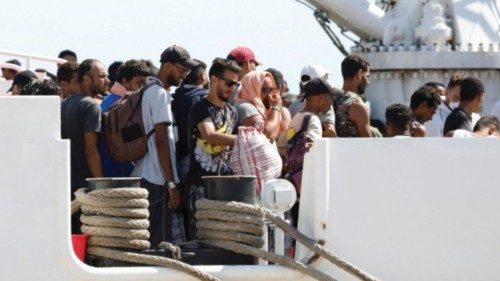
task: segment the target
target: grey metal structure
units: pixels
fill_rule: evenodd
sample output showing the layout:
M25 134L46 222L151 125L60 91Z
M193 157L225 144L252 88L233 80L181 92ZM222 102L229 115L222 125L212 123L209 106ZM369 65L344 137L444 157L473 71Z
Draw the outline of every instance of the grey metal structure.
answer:
M317 13L322 13L342 28L347 29L359 37L359 43L349 51L366 58L371 64L371 84L366 93L366 97L370 101L372 118L384 120L383 116L387 105L397 102L409 103L409 99L414 90L430 80L447 84L452 73L457 71L481 79L485 85L486 93L483 114L488 113L494 102L500 99L500 0L479 0L475 1L457 0L395 0L389 1L379 0L375 2L366 0L306 0L317 9Z

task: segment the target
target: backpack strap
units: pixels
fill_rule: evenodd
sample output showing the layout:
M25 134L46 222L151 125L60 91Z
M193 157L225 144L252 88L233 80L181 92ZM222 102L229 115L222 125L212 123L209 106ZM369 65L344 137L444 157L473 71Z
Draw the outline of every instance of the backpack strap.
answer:
M161 87L163 86L160 81L156 78L151 78L151 77L147 79L145 84L144 85L140 90L140 98L136 108L134 110L141 106L142 104L142 99L145 92L147 90L154 85L157 85ZM154 133L154 126L146 135L147 139L153 135Z
M304 116L300 129L295 134L287 143L289 145L293 145L298 139L302 134L302 132L308 131L307 130L307 128L310 120L313 115L312 113L308 113Z
M306 131L309 124L309 122L311 118L314 115L311 113L307 113L304 117L300 130L301 132Z

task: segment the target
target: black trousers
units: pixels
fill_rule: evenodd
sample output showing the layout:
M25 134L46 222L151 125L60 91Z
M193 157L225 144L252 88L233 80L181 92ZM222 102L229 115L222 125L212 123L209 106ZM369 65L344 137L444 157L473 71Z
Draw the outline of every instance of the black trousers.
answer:
M141 183L141 187L145 188L149 191L148 197L149 205L148 209L150 213L149 218L150 225L149 227L151 248L156 248L158 244L164 241L172 242L172 209L167 208L166 205L170 198L165 186L153 184L142 178Z

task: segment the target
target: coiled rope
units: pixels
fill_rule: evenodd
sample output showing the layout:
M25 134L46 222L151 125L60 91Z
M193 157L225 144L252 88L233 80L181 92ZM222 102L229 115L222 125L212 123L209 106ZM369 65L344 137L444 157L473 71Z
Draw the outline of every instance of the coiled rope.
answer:
M118 250L113 248L141 250L150 248L148 226L149 228L147 190L142 188L117 188L96 190L86 193L84 187L75 192L76 200L72 201L71 208L72 214L81 209L83 213L81 220L83 224L82 232L89 235L88 246L88 253L96 256L129 262L168 267L182 271L201 280L208 280L213 281L218 279L178 260ZM364 281L378 281L378 280L330 252L324 247L296 230L277 215L266 209L258 206L235 202L227 202L202 199L196 202L197 211L196 215L197 221L198 235L202 243L235 252L250 255L297 270L318 280L335 281L335 279L308 265L294 260L286 256L277 255L260 249L264 243L263 236L264 219L269 220L293 238L302 243L315 253ZM162 242L158 247L170 250L176 259L181 259L180 248L166 242Z
M239 253L252 255L265 260L283 265L297 270L318 280L336 280L331 277L307 265L285 256L278 255L259 249L263 245L262 230L257 231L258 226L262 226L265 218L286 232L290 236L303 244L310 250L363 281L379 281L373 277L346 261L335 255L324 247L293 228L285 221L271 211L267 209L254 205L236 202L227 202L202 199L196 202L197 211L196 215L197 221L198 235L202 243L233 251ZM237 226L241 222L250 223L252 227L238 229ZM221 225L227 225L222 232L216 232L215 229L221 229ZM225 216L218 216L223 212Z
M178 270L205 281L218 281L219 279L203 272L192 266L177 260L164 257L154 256L120 250L125 249L142 250L150 248L148 226L149 228L148 193L144 188L129 188L98 189L87 193L84 187L75 192L76 199L72 203L72 214L81 209L83 214L80 218L83 224L81 228L82 232L89 235L87 252L92 255L123 261L167 267ZM174 258L181 259L181 253L179 248L167 242L161 242L158 248L170 250Z

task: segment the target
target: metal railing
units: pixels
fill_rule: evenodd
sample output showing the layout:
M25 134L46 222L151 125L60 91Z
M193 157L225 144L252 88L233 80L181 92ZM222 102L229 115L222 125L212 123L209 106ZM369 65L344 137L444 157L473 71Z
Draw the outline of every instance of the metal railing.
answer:
M36 54L32 54L19 52L7 50L1 50L0 48L0 55L12 56L24 58L26 61L26 69L30 69L32 60L37 60L46 62L59 63L64 63L67 61L66 60L58 58L51 57L38 55Z

